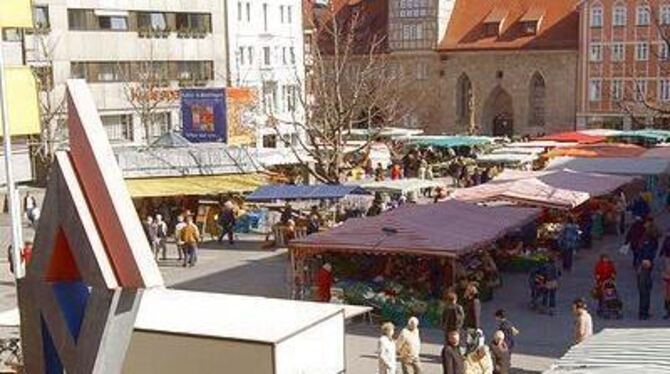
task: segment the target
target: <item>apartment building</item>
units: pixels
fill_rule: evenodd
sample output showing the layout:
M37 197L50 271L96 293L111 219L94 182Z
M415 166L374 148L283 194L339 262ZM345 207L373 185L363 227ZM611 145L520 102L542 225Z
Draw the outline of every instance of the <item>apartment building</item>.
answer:
M300 128L294 124L304 123L304 107L303 102L305 82L304 38L302 0L227 0L228 51L229 81L231 86L252 88L259 100L254 122L258 146L265 148L281 148L292 142L297 142L301 133Z
M648 107L667 107L670 103L670 62L667 39L670 34L670 3L663 1L603 0L588 0L581 3L579 80L577 121L580 127L606 127L618 129L626 129L650 126L670 126L670 120Z
M115 144L146 144L168 131L180 128L179 89L190 87L223 87L226 82L225 14L223 2L204 0L132 0L34 0L35 29L26 31L7 30L3 35L8 53L14 59L20 58L34 67L45 91L41 98L51 103L52 108L62 108L65 81L70 78L85 78L89 83L110 141Z

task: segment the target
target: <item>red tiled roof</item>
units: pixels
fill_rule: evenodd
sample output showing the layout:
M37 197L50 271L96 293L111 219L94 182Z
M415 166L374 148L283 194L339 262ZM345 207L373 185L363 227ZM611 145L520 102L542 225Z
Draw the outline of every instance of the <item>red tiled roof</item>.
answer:
M444 51L465 50L510 49L577 49L579 42L579 16L577 5L581 0L456 0L452 16L446 34L437 49ZM485 22L495 19L499 22L504 18L499 36L486 36L485 29ZM524 34L522 20L532 19L537 20L541 19L537 33L533 35Z

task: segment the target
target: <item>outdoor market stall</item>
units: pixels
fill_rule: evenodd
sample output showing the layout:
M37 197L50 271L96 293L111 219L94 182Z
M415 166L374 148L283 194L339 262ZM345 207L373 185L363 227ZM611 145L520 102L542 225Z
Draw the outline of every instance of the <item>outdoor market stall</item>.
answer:
M618 134L609 136L608 139L619 142L635 144L646 147L651 147L659 144L666 143L670 140L670 131L653 129L641 129L643 130L625 131Z
M331 264L347 303L372 305L387 318L398 321L410 313L419 315L428 325L436 325L441 311L442 292L462 279L479 280L483 295L490 292L490 288L499 275L491 258L483 249L510 232L529 223L539 215L540 210L532 208L512 208L508 207L488 208L453 200L426 205L406 205L376 217L349 220L339 227L298 240L289 243L294 298L309 298L313 284L315 271L325 263Z
M597 143L595 144L584 144L572 147L568 147L558 148L550 151L546 156L550 158L557 157L581 157L585 158L604 157L639 157L647 150L643 147L631 144L609 143Z
M620 212L620 192L634 181L633 177L583 173L566 170L529 172L506 170L490 183L470 188L455 190L452 195L456 200L476 202L506 201L521 205L543 207L543 213L536 223L536 233L528 235L521 240L515 239L504 242L496 253L496 258L501 266L508 269L526 270L547 258L543 254L554 248L556 237L569 217L583 217L587 215L592 218L593 224L590 232L596 238L600 237L607 231L615 231Z
M576 131L572 132L566 132L553 134L544 136L535 140L546 141L567 142L583 144L587 144L602 143L608 139L604 136L594 135L588 134L581 132Z
M375 181L361 184L361 187L369 192L378 193L386 193L390 195L407 195L411 193L417 193L426 189L432 189L446 185L446 180L430 180L415 178L407 178L405 179L391 180Z

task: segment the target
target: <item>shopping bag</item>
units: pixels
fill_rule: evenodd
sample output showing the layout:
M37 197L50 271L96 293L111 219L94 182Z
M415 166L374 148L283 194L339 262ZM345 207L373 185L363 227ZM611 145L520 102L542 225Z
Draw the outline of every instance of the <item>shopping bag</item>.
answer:
M629 253L630 249L630 245L629 244L625 244L621 246L618 251L619 251L619 253L623 255L627 255Z

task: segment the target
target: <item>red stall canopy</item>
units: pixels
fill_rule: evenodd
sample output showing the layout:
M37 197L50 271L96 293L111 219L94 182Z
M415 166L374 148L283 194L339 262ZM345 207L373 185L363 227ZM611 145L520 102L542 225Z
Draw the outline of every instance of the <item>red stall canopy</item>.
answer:
M566 132L553 134L544 136L537 139L538 140L548 141L569 142L573 142L583 144L591 144L600 143L606 141L606 137L602 136L590 135L574 131L576 132Z
M300 240L292 241L289 245L290 251L368 253L373 254L405 254L438 256L454 258L477 249L502 237L506 234L530 222L540 214L540 209L513 207L485 207L453 200L427 205L407 205L376 217L361 218L348 220L342 225L325 232L312 235Z

